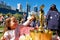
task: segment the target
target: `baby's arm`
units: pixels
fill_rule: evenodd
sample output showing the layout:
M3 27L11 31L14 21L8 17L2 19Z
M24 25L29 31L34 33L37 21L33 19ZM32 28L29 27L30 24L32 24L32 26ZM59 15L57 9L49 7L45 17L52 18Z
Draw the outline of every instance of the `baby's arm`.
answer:
M22 24L26 26L29 25L30 23L30 22L28 19L25 23Z
M26 26L28 25L32 22L33 18L32 16L30 17L29 17L27 21L24 23L22 24Z

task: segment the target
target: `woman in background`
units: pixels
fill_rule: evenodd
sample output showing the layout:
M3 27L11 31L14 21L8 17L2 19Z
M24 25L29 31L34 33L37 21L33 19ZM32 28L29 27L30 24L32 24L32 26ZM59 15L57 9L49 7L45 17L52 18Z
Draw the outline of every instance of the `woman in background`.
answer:
M48 29L56 33L53 34L57 33L56 34L58 33L58 29L59 19L59 13L57 9L55 4L53 4L50 8L47 14L47 18L46 16L47 20Z

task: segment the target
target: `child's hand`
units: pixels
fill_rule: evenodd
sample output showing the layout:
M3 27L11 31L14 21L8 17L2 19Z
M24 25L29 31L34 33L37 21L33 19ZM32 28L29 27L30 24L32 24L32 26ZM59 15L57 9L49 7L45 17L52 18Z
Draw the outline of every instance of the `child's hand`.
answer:
M28 20L32 21L34 18L35 17L32 16L28 17Z

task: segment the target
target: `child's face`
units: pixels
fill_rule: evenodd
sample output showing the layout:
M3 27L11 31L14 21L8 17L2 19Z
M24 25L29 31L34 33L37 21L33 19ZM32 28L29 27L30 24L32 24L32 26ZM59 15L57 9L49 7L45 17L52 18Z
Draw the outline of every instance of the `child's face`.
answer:
M11 20L10 25L11 29L15 29L16 28L18 24L17 20L13 17L12 19L11 17Z

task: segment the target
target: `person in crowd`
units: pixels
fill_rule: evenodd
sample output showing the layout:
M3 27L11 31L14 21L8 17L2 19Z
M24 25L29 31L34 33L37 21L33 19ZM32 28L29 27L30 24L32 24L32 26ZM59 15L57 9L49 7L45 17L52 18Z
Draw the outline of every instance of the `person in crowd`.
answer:
M11 18L7 18L5 22L5 27L3 37L2 35L1 40L14 40L15 38L15 29L17 28L18 24L18 23L15 17L13 15Z
M37 19L36 21L36 17L35 14L32 14L32 15L28 17L26 22L22 24L26 24L30 23L29 26L32 27L40 26L40 23ZM29 22L27 21L32 20ZM31 20L31 18L32 18L32 19Z
M0 26L3 22L3 18L4 18L2 14L0 14Z
M21 21L23 24L26 20L27 22L27 14L25 13L23 13L23 17Z
M28 17L26 22L23 23L23 25L30 26L31 28L31 25L30 25L33 20L34 20L34 16L29 16L31 17Z
M57 9L55 4L52 4L48 12L46 17L47 21L47 25L48 29L54 32L56 32L52 34L57 34L58 33L58 29L59 19L59 13Z
M30 24L31 27L35 27L36 25L36 16L33 14L30 16L34 17L34 18Z

